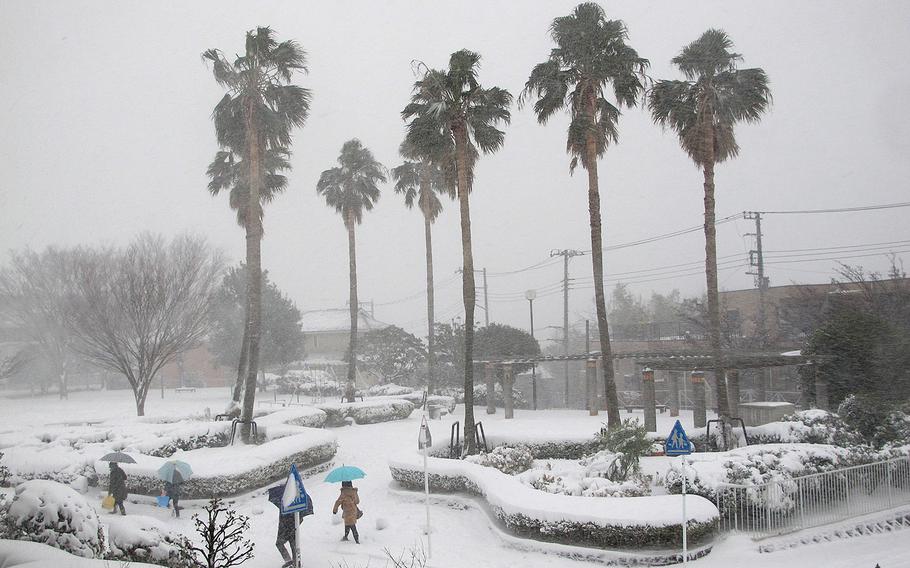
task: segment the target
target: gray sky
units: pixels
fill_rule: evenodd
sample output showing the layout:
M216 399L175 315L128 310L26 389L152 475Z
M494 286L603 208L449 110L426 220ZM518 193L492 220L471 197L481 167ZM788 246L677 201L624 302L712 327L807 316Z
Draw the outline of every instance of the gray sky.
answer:
M412 59L441 68L455 49L469 48L482 54L481 82L519 93L533 65L545 59L552 44L546 30L552 18L569 13L577 2L260 2L0 1L0 249L125 242L139 231L202 233L236 260L243 258L244 239L224 196L210 197L204 170L217 149L209 113L222 94L199 55L214 46L231 54L242 50L244 32L262 24L275 28L281 39L294 38L309 52L310 74L297 79L314 93L310 120L295 136L289 189L266 209L263 266L302 309L344 306L347 296L346 234L340 218L314 193L320 171L333 166L343 141L359 137L387 167L395 166L404 126L399 117L414 80ZM602 2L609 17L627 22L631 45L650 61L652 78L678 78L668 61L709 27L721 27L731 36L747 67L762 66L770 76L775 105L761 124L738 127L741 157L717 167L718 218L741 211L839 207L908 201L910 118L899 104L910 99L910 2ZM540 128L528 110L515 108L503 150L480 161L471 202L476 266L500 273L538 264L554 248L590 249L585 172L569 177L564 115ZM703 177L680 149L674 135L656 128L642 109L630 109L620 119L620 141L599 164L607 246L701 224ZM360 299L377 301L376 317L419 333L425 326L423 220L386 186L381 201L357 231ZM910 240L906 208L877 212L767 217L764 224L766 250L789 250ZM644 297L677 288L685 294L702 293L705 281L696 264L652 272L635 272L703 260L703 235L695 233L606 254L608 284L622 278ZM454 271L461 263L457 208L449 203L434 232L438 320L445 321L463 313ZM561 262L523 273L489 278L492 320L527 327L526 288L553 289L562 276ZM769 264L772 285L829 280L833 261ZM745 259L752 224L741 219L718 226L719 256ZM542 294L534 309L539 338L549 336L544 326L561 323L562 296ZM751 287L752 280L734 260L720 274L723 289ZM594 291L581 288L570 295L572 313L589 313ZM590 286L590 256L571 261L571 275ZM880 255L844 260L882 271L888 262Z

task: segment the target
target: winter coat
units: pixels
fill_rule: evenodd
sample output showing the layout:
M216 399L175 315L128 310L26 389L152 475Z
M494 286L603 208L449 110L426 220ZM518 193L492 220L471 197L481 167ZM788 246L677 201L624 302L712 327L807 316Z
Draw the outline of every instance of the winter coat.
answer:
M126 485L126 481L127 477L124 471L120 467L116 467L110 470L109 492L114 498L118 502L126 500L128 495Z
M333 514L336 514L340 507L342 510L344 524L348 526L355 525L358 517L358 506L359 502L358 489L353 487L342 487L340 495L336 501L333 508Z
M173 501L179 501L180 497L181 483L175 483L165 482L164 487L166 495Z

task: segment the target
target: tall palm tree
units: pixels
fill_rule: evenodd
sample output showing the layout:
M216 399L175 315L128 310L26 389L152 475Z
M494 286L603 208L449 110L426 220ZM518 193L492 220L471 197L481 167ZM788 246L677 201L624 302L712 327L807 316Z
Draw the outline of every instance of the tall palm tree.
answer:
M227 174L223 168L215 164L221 160L229 170L237 165L236 174L228 176L230 187L236 186L237 210L246 230L246 264L248 271L247 300L247 322L242 352L246 355L242 419L248 422L252 420L259 364L262 284L261 272L262 202L275 194L279 180L269 177L288 167L286 162L280 163L289 153L292 128L303 126L308 115L311 96L309 90L290 83L296 72L307 72L305 52L295 41L276 41L274 31L266 26L246 33L244 53L230 60L218 49L209 49L203 53L203 59L212 63L215 81L227 91L213 111L217 143L226 154L216 155L209 174L217 186L209 188L215 193L228 186L216 181L216 176ZM245 426L243 432L245 438L249 437L249 427ZM245 195L247 201L245 208L239 205Z
M729 406L724 378L716 253L714 164L736 156L740 152L733 132L736 122L758 122L771 103L768 77L761 68L737 69L741 56L731 51L733 43L723 30L710 29L684 49L672 60L687 80L663 80L656 83L649 94L649 107L655 122L676 131L682 148L703 171L704 183L704 221L709 332L714 365L718 411L722 417L729 416Z
M460 211L463 261L463 299L465 308L464 355L465 453L475 453L473 403L473 357L474 317L476 296L472 247L469 196L473 181L473 168L479 150L485 153L496 152L504 143L504 132L496 128L500 123L509 124L511 116L509 109L513 96L506 90L496 87L483 88L478 81L479 54L466 50L461 50L451 54L447 70L426 69L423 75L415 84L411 100L402 112L402 117L410 122L407 128L406 141L418 147L422 138L433 132L431 139L438 140L442 148L450 147L455 153L439 151L441 166L450 171L453 163Z
M571 116L567 140L567 152L571 155L570 174L580 162L588 174L588 199L595 295L609 427L620 426L620 420L607 318L603 279L602 230L597 159L604 155L609 144L618 141L617 125L621 106L634 107L643 94L644 72L650 63L627 44L628 33L624 23L618 20L608 20L602 8L595 3L584 3L577 6L570 15L554 19L549 30L555 45L546 61L535 66L525 86L520 103L535 97L534 110L540 124L544 124L559 110L567 108ZM608 87L612 89L616 106L606 99Z
M237 222L241 227L246 227L249 207L249 185L246 175L247 167L240 157L228 150L218 151L207 171L210 181L207 187L214 197L223 191L229 191L229 207L236 212ZM259 222L261 227L264 213L262 205L270 202L287 187L287 178L279 172L290 170L289 153L285 148L273 148L265 151L263 163L264 174L260 190ZM248 357L249 326L245 325L231 405L233 409L239 410L243 385L248 371L247 361ZM248 301L246 301L244 319L248 322Z
M359 304L358 300L355 237L355 227L362 222L363 212L372 210L380 195L378 183L385 183L387 179L385 169L374 157L371 151L364 147L359 140L353 139L344 143L338 158L339 166L323 171L317 183L316 191L325 198L326 204L341 215L348 233L349 255L349 283L350 329L346 396L349 402L354 402Z
M445 173L438 163L433 161L433 148L425 146L419 149L406 142L401 145L399 152L407 161L391 170L392 177L396 180L395 191L403 196L407 207L412 208L416 205L424 216L425 251L426 263L428 340L427 345L427 389L429 394L435 393L435 334L433 257L432 250L432 225L442 211L442 204L437 193L445 193L453 197L452 185L446 183Z

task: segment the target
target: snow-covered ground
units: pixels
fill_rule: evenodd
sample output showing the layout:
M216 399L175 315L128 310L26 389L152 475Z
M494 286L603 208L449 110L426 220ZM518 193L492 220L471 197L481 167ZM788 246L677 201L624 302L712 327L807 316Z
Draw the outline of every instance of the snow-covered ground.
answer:
M359 524L362 543L340 542L343 527L335 523L330 511L339 487L322 482L323 473L304 480L315 504L315 514L302 521L303 565L325 567L336 565L384 567L386 548L396 555L422 541L425 515L422 494L401 489L392 480L388 465L390 455L416 447L420 415L417 411L405 420L369 425L356 425L332 429L340 445L333 463L356 465L367 471L367 478L356 483L360 489L361 507L365 513ZM529 541L506 534L492 521L481 499L457 495L441 495L431 498L432 550L431 566L446 567L476 566L481 567L538 566L578 568L586 564L554 553L573 553L572 547ZM909 530L877 535L759 555L756 544L745 537L720 538L710 555L690 564L696 567L801 567L818 565L823 557L826 568L910 566ZM83 421L118 420L135 421L132 395L127 391L73 393L67 402L51 398L0 399L0 433L11 434L24 426ZM606 417L589 417L587 411L516 411L516 420L504 421L502 411L490 417L479 407L476 412L491 439L519 440L528 438L577 439L592 437ZM256 543L256 558L244 566L252 568L281 566L280 556L274 545L278 510L266 500L264 488L231 499L240 513L251 516L250 538ZM228 396L227 389L199 389L195 392L177 394L168 389L162 401L157 391L150 394L146 412L151 416L176 418L203 414L206 407L214 414L221 411ZM180 502L185 508L180 520L172 518L169 510L156 507L149 498L127 503L127 512L157 518L177 532L192 534L192 513L200 511L201 501ZM450 425L463 415L461 406L449 417L429 422L436 445L448 443ZM0 568L10 568L28 556L28 548L0 542ZM644 469L657 473L667 468L662 458L648 458ZM658 414L658 431L668 433L675 419L666 414ZM100 507L101 491L90 488L88 498ZM16 561L3 564L3 554L14 547ZM690 412L681 416L684 427L693 425ZM641 419L641 412L631 414Z

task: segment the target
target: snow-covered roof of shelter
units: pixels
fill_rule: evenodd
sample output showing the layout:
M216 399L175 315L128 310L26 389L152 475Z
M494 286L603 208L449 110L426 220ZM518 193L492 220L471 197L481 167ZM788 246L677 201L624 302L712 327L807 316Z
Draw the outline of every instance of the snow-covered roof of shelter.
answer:
M350 331L350 311L346 308L315 310L302 312L301 319L302 331L306 333ZM376 319L362 309L359 311L358 330L363 332L386 328L390 325Z

